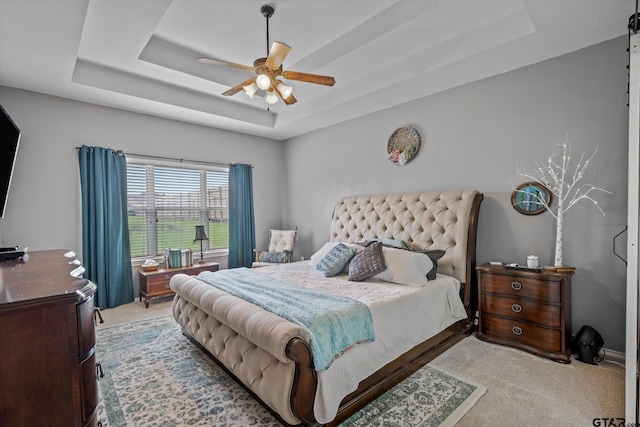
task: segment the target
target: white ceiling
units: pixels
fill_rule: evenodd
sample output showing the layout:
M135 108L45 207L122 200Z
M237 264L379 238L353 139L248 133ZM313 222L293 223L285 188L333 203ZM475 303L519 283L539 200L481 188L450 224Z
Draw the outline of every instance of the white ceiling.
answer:
M419 0L405 1L377 0L242 0L0 0L0 84L136 112L282 140L537 62L626 34L626 23L635 10L635 0ZM249 72L196 62L197 57L204 56L246 65L267 54L266 23L259 6L266 3L275 6L275 15L269 20L270 40L285 42L293 48L284 62L284 69L333 76L337 83L332 87L289 81L299 102L289 107L280 102L268 109L263 97L250 98L242 91L229 98L220 94L253 76Z

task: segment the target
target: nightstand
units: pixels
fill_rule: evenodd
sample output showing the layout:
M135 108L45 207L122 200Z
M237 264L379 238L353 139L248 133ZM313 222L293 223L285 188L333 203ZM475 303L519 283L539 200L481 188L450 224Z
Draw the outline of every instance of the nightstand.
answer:
M520 270L486 264L477 267L479 290L479 329L476 337L482 340L518 348L563 363L570 363L571 321L571 278L573 271L567 272Z
M150 298L166 296L174 294L169 285L171 277L177 274L181 273L189 275L196 275L203 271L218 271L219 267L219 263L211 262L206 262L201 264L197 263L189 267L171 268L163 268L161 267L154 271L146 271L139 270L139 282L140 286L139 295L139 300L141 301L144 296L145 306L148 309Z

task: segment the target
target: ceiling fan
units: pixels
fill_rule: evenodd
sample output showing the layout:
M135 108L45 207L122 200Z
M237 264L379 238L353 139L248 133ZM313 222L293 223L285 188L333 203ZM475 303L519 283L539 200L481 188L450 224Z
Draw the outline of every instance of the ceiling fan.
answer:
M282 63L292 48L286 44L275 40L269 49L269 18L275 13L272 5L263 5L260 10L262 14L266 19L268 57L264 58L259 58L254 61L253 66L249 66L205 57L198 58L199 62L255 72L256 76L241 83L224 92L223 96L231 96L244 89L251 98L257 90L264 90L266 94L265 100L269 104L275 104L280 97L286 105L290 105L298 102L292 93L292 88L284 84L279 77L289 80L332 86L336 83L333 77L293 71L284 71Z

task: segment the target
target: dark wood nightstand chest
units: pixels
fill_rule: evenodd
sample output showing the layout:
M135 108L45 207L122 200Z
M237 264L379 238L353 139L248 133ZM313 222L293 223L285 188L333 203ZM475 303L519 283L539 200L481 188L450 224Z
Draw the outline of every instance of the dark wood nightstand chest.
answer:
M0 426L57 426L94 427L99 424L97 413L98 399L98 380L95 348L94 301L96 285L73 272L79 266L72 263L73 256L64 250L29 251L28 258L0 261Z
M188 267L172 268L163 268L161 267L154 271L145 271L139 270L139 279L140 285L139 298L140 302L144 296L145 307L148 308L150 298L172 295L173 291L170 289L169 284L171 277L180 273L190 275L196 275L203 271L218 271L220 263L210 262L200 264L198 263Z
M478 339L515 347L563 363L570 363L571 321L571 278L573 272L536 271L512 269L487 264L477 267L479 289L479 322Z

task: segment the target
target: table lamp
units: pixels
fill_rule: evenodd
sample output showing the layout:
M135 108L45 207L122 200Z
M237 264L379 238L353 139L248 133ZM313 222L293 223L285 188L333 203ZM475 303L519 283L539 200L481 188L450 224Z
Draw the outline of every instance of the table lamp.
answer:
M196 232L194 242L199 241L200 241L200 248L201 246L199 263L204 263L205 261L203 255L203 243L201 243L205 240L208 240L208 238L205 231L205 226L201 225L197 225L195 226Z

